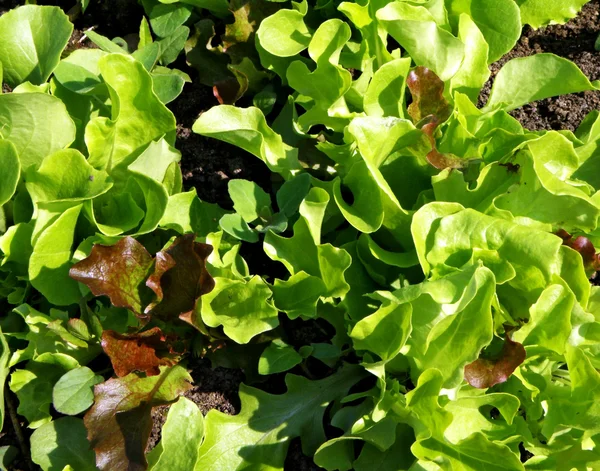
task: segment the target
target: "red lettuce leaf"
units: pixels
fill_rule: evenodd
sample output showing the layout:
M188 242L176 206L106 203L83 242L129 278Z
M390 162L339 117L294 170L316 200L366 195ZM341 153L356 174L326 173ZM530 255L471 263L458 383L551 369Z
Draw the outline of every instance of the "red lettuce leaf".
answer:
M600 270L600 254L596 254L596 250L592 242L587 238L583 236L579 236L575 238L565 230L561 229L556 233L563 241L563 245L566 245L580 253L582 257L587 272L594 272Z
M155 272L148 278L146 285L156 293L157 299L145 309L145 313L166 320L170 320L188 315L194 308L199 297L211 291L214 287L214 280L206 269L206 260L212 251L212 246L196 242L194 234L187 234L176 239L167 249L156 254Z
M433 72L425 67L419 66L410 72L406 82L411 94L413 101L408 107L408 113L416 124L426 118L430 118L430 121L438 125L445 121L451 115L451 109L447 101L443 96L444 88L444 82Z
M144 377L133 374L117 379L111 379L94 387L95 403L83 419L88 432L88 439L96 454L96 465L101 470L145 470L147 466L145 451L152 428L152 407L168 404L174 401L191 387L191 378L183 367L177 366L169 368L161 368L160 376Z
M160 374L160 366L171 366L177 363L179 358L175 353L169 338L164 334L158 326L141 333L128 335L109 330L105 330L102 335L101 346L109 357L116 375L122 377L136 371L144 373L149 376Z
M88 257L73 265L70 270L70 277L88 286L95 296L107 295L114 306L128 308L138 316L142 314L144 293L147 289L144 283L148 275L153 262L152 258L143 245L131 237L125 237L113 246L95 245Z
M481 357L473 362L465 366L464 371L465 380L473 387L483 389L505 382L519 365L523 363L526 357L526 351L522 344L511 340L507 334L503 347L499 353L490 358Z

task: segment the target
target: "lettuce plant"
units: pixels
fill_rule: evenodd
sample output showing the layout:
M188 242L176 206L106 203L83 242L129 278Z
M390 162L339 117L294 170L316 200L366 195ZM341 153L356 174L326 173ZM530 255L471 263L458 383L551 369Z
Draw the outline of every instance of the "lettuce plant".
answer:
M168 109L159 76L171 35L184 28L191 2L143 3L171 16L149 15L156 42L143 21L139 48L133 52L102 36L89 34L100 49L76 51L60 59L72 27L56 7L23 6L0 18L2 71L14 92L0 96L0 224L0 300L7 308L0 322L0 378L18 398L18 412L32 429L31 458L44 470L142 469L201 470L282 469L291 440L300 437L303 452L326 470L458 470L593 469L599 465L600 291L588 281L600 265L594 246L600 244L599 112L589 113L577 131L527 131L508 113L532 100L598 88L573 63L548 53L508 61L496 76L487 104L476 107L490 64L514 47L524 23L536 27L572 18L585 1L363 1L355 3L294 3L266 12L254 33L255 54L273 82L251 107L217 106L199 116L193 131L234 144L263 161L271 173L271 189L241 179L228 182L233 211L200 200L193 189L184 193L175 140L176 119ZM241 411L234 417L214 410L204 416L185 395L192 386L187 367L192 355L208 356L214 363L244 367L248 384L240 386ZM286 328L288 320L327 324L328 340L297 345ZM154 408L171 404L160 443L146 454ZM260 379L293 370L285 375L285 392L273 394L260 388ZM241 254L262 254L281 270L261 271ZM200 64L216 57L208 46L196 53ZM57 24L52 39L34 24ZM197 4L219 16L217 2ZM16 34L13 21L27 26L27 34ZM103 354L111 367L98 370ZM195 28L213 28L202 18ZM28 47L36 54L17 54Z

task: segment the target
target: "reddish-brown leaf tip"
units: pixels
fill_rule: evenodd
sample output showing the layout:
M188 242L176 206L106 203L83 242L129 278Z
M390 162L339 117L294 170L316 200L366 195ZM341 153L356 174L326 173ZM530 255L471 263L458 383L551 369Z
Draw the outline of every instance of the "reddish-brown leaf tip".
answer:
M483 389L488 388L506 381L519 365L523 363L526 358L526 351L522 344L511 340L507 333L502 350L495 356L491 358L480 358L465 366L464 371L465 380L473 387Z
M407 85L409 89L413 100L408 108L408 112L412 119L416 123L427 117L432 117L437 125L445 121L451 115L451 110L447 100L443 97L444 89L444 82L432 71L426 67L418 66L409 73L407 80Z
M107 295L114 306L126 308L141 316L143 305L142 297L146 289L144 282L153 263L153 259L144 246L133 238L128 236L122 239L114 245L108 246L98 244L94 245L89 256L72 266L70 270L70 277L88 286L95 296Z
M157 297L156 301L149 305L145 310L146 314L156 316L166 320L177 318L193 310L199 297L209 292L214 288L214 280L206 269L206 261L212 250L212 246L195 241L195 234L187 234L177 238L166 250L157 253L154 272L148 279L146 283L148 287L154 291Z
M120 334L111 330L105 330L102 335L101 346L109 357L116 375L122 377L135 371L142 372L149 376L160 374L160 366L169 366L177 363L178 357L171 346L169 340L163 333L159 327L155 327L144 332L130 335Z

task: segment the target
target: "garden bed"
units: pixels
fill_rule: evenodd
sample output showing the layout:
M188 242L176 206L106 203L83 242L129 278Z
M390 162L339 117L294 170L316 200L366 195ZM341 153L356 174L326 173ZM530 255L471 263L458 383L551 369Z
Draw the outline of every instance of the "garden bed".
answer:
M237 146L195 132L191 129L199 116L219 104L212 87L202 84L197 69L189 66L182 54L169 66L178 68L189 75L192 83L186 83L181 94L166 105L176 118L175 148L181 153L180 167L185 191L195 188L201 201L217 204L228 211L234 208L228 186L230 181L240 179L254 182L275 200L272 171L264 162ZM197 405L204 415L212 409L231 415L240 413L239 387L242 382L272 394L283 394L286 390L285 375L281 372L266 376L258 375L255 369L263 348L242 349L229 339L222 350L230 352L221 354L218 346L204 358L192 354L184 364L191 373L194 385L182 395ZM525 25L521 38L512 50L490 66L492 74L479 95L479 106L483 107L488 100L495 76L509 60L541 53L552 53L573 61L591 81L600 79L600 53L595 50L595 43L600 31L600 0L591 0L576 17L563 25L552 25L535 30ZM56 5L71 13L75 27L67 49L72 50L98 47L83 35L89 28L109 38L118 36L127 40L137 36L144 11L136 0L91 1L85 13L74 14L74 5L68 1L37 1L41 5ZM532 131L551 130L567 130L575 132L585 117L593 110L600 110L600 90L590 90L577 93L542 99L510 111L510 115L517 119L525 129ZM291 319L280 311L275 337L279 337L296 350L315 344L327 344L337 334L332 325L322 319ZM271 282L287 276L283 265L269 257L256 245L242 244L240 252L249 266L249 274L265 277ZM0 436L0 446L21 446L32 435L25 420L13 411L5 419L4 429ZM323 469L302 453L300 439L291 440L285 461L284 470L299 471ZM329 377L336 368L311 357L287 371L316 380ZM145 451L150 452L161 441L161 433L170 405L163 405L152 409L152 431ZM38 469L28 456L20 456L8 469L23 470ZM0 1L0 14L12 9L21 2ZM326 425L327 440L341 436L339 429ZM246 95L237 102L238 107L252 106L252 98ZM7 386L6 397L13 410L17 399ZM107 361L107 368L96 368L107 380L113 374ZM360 363L355 353L344 353L347 363ZM524 449L521 442L521 461L533 455ZM145 246L152 246L151 235L143 234ZM416 387L408 378L405 384L407 391ZM51 408L53 420L64 416ZM360 390L365 391L374 386L374 379ZM351 226L345 222L339 227L344 230ZM217 31L224 31L224 25L217 25ZM415 275L409 271L407 279ZM18 434L13 426L18 424Z

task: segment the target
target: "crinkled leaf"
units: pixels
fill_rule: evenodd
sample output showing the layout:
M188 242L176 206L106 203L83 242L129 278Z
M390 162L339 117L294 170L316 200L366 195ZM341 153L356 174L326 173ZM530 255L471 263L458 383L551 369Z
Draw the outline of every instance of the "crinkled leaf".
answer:
M461 66L450 82L452 89L466 94L476 104L481 89L490 76L490 72L488 68L488 63L489 47L481 31L471 17L465 14L461 14L459 18L458 33L458 37L465 45L465 57Z
M122 378L109 380L94 387L95 405L85 414L84 421L88 434L88 439L96 453L96 466L101 470L124 469L144 469L147 465L145 454L146 445L152 429L152 421L151 414L153 407L167 404L174 401L191 387L191 377L181 365L168 368L161 368L161 375L143 378L133 373Z
M141 63L130 57L122 54L109 54L100 59L99 66L103 79L109 87L112 101L119 103L119 107L112 107L112 118L98 117L92 119L86 128L85 140L89 150L89 163L97 169L103 169L113 174L116 168L121 169L132 163L131 156L140 148L166 135L167 144L172 142L176 125L174 116L160 101L152 89L152 79Z
M7 12L0 19L0 42L3 46L0 52L0 61L3 65L4 81L13 87L28 81L36 85L44 84L58 63L62 52L70 38L73 27L67 15L58 7L32 5L25 5Z
M342 297L350 288L344 278L344 271L350 266L351 258L345 250L337 248L329 244L321 244L321 227L329 197L325 191L319 188L312 188L300 206L300 218L294 226L294 235L290 238L281 237L270 232L266 235L264 243L264 250L271 259L281 261L292 275L302 271L321 279L326 287L325 297ZM299 252L298 247L303 247Z
M571 313L574 307L575 297L571 291L562 285L555 284L549 286L543 291L538 300L531 308L529 321L513 334L512 339L526 346L531 345L536 345L547 348L560 354L564 354L567 342L571 334L572 327L571 322Z
M514 371L526 358L526 353L522 344L512 341L507 334L501 351L497 354L489 358L484 356L465 366L464 372L466 380L471 386L482 389L489 388L497 384L505 382Z
M415 124L427 117L432 117L435 123L440 124L446 120L450 115L451 109L443 94L444 92L444 82L432 71L424 67L419 66L410 72L406 82L411 94L413 100L408 108L408 112Z
M388 361L394 358L404 346L412 329L411 321L412 315L412 306L409 304L402 304L392 301L383 305L374 313L359 321L352 329L350 336L352 339L356 350L363 350L377 354L383 361Z
M548 411L543 426L543 431L546 436L550 436L559 426L572 427L591 435L598 433L600 411L599 407L600 375L591 363L584 351L577 347L568 346L566 353L566 358L571 380L571 389L566 393L561 390L550 391L550 396L548 400Z
M175 194L170 197L164 214L160 222L161 227L173 229L182 234L191 232L195 233L200 237L204 237L212 232L217 232L219 227L218 223L225 211L216 205L201 201L196 194L196 189L192 188L187 192Z
M160 374L160 366L171 366L177 362L169 341L158 326L143 332L134 334L123 334L110 330L103 330L101 344L103 349L110 359L117 377L123 377L133 372L145 373L148 377Z
M89 367L80 367L67 372L58 380L54 386L52 395L53 399L53 406L58 412L68 415L76 415L81 413L88 409L94 402L93 386L104 381L104 377L96 375Z
M203 296L199 307L203 321L207 326L215 327L222 325L226 335L233 340L241 344L248 343L254 336L274 328L279 324L278 311L274 308L270 299L272 294L267 284L259 276L254 276L249 281L235 280L217 277L213 291Z
M410 347L409 361L413 367L410 371L414 378L419 373L431 368L436 368L442 375L446 385L457 385L462 379L464 366L478 357L480 350L491 342L493 335L492 303L495 291L495 279L493 273L487 268L475 265L460 272L456 272L443 278L403 288L393 293L400 302L412 302L412 332L407 342ZM380 348L386 348L383 344Z
M514 161L519 168L521 184L513 186L495 200L495 204L498 208L510 211L514 216L527 218L544 223L549 223L569 231L580 229L593 231L600 216L600 206L589 194L589 190L578 182L571 180L570 176L578 165L577 156L570 141L556 132L549 132L540 138L527 142L527 151L519 152Z
M493 471L524 471L524 467L517 455L506 445L490 441L482 433L476 433L455 445L432 438L418 441L411 447L412 452L421 459L441 464L441 469L446 470L460 469L466 471L478 471L483 469Z
M143 245L131 237L125 237L112 246L107 246L96 244L88 257L72 266L69 276L89 287L95 296L109 296L113 305L130 309L139 316L142 312L145 287L144 284L153 262L152 258Z
M295 9L281 9L263 21L257 31L257 39L264 50L275 56L282 57L291 57L298 54L307 48L310 42L311 35L304 21L304 14Z
M293 438L301 436L303 451L311 456L325 440L322 424L324 410L330 402L345 395L350 387L362 377L355 367L349 365L333 375L319 381L310 381L300 376L286 375L287 392L279 395L273 395L244 385L240 386L241 412L237 415L231 416L213 410L208 413L205 422L206 437L199 451L199 457L194 470L214 471L226 469L236 470L249 465L258 467L268 463L272 470L282 470L288 446Z
M286 313L291 320L299 317L310 318L316 317L316 307L320 296L324 295L326 291L326 287L322 280L318 277L309 275L303 271L299 271L286 280L282 280L276 279L272 288L274 304L277 309Z
M310 69L304 61L297 60L291 63L287 69L286 76L289 85L302 95L313 100L312 107L303 114L298 120L299 127L305 131L309 130L312 125L327 122L330 127L334 128L338 127L335 117L330 120L330 116L337 114L334 110L338 105L340 114L348 114L344 107L343 100L338 102L352 85L352 77L349 71L338 65L341 52L351 35L350 26L338 19L331 19L321 24L313 36L308 48L309 57L317 64L314 70Z
M177 238L169 247L157 253L154 271L145 283L156 295L156 300L145 308L145 315L156 316L165 320L169 320L188 315L195 307L199 298L212 290L216 283L206 269L206 261L212 250L212 246L203 243L195 242L195 234L187 234Z
M43 202L68 201L78 202L92 199L107 192L112 187L112 183L106 172L96 169L89 164L83 154L74 149L65 149L54 153L46 157L38 168L30 168L26 174L26 183L28 191L34 203Z

